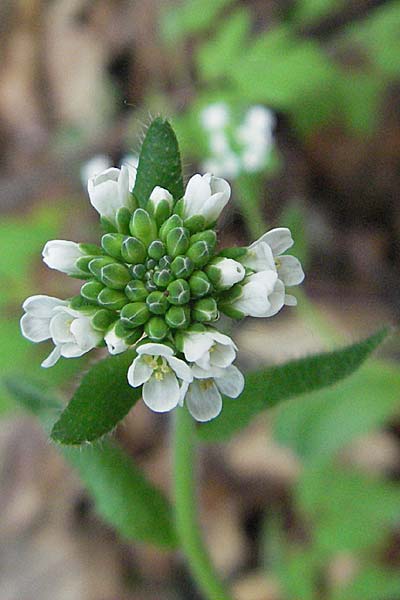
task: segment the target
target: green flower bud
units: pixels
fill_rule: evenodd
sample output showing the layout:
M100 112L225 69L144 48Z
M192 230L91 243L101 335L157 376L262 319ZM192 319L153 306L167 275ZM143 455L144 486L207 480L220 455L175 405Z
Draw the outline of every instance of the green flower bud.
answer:
M242 294L242 285L239 283L237 283L227 291L223 292L220 297L222 302L225 303L231 303L238 299L239 299Z
M137 208L133 214L130 223L130 231L132 235L142 241L146 248L150 245L151 242L157 238L157 226L155 220L149 215L147 211L142 208Z
M81 252L86 255L88 256L92 256L93 257L97 255L102 255L102 249L96 245L95 244L85 243L79 243L78 245Z
M134 264L143 263L146 257L146 249L143 243L138 239L134 237L125 237L124 241L122 242L121 253L123 259L128 263Z
M121 338L125 340L128 345L132 345L136 343L143 335L143 330L141 326L135 329L127 328L124 325L121 320L118 320L115 325L115 329L114 329L116 336Z
M177 279L169 284L167 288L167 292L169 293L168 298L169 303L176 305L180 305L187 304L190 299L190 288L188 283L183 279Z
M192 235L190 239L190 245L192 245L197 242L201 240L205 241L208 245L214 251L217 241L217 235L215 231L210 229L207 230L193 235Z
M172 262L172 258L170 256L166 255L159 260L159 261L158 265L160 269L167 268L169 268Z
M149 294L146 299L146 303L150 311L155 314L160 315L165 313L169 305L166 295L160 291L154 291Z
M159 226L171 215L173 204L173 197L168 190L167 190L158 186L153 189L147 204L146 207L149 213L154 217L156 221Z
M101 245L105 252L112 257L118 259L122 258L121 252L121 248L122 244L126 237L126 236L120 233L108 233L103 235L101 241Z
M157 291L158 289L157 285L151 280L150 280L146 282L146 288L148 291L149 292Z
M218 306L221 311L222 312L227 316L232 319L239 320L245 317L245 314L238 310L234 308L231 304L227 303L219 303Z
M131 279L131 275L128 270L124 265L120 264L109 264L104 266L101 270L100 280L109 288L119 290L124 289L127 284Z
M146 268L144 264L137 264L130 267L130 271L134 279L144 279L144 278L146 274Z
M177 278L181 278L185 279L190 276L194 269L194 265L190 258L186 256L178 256L171 262L171 269L174 274Z
M105 217L104 216L100 216L100 221L102 229L105 233L115 233L118 231L117 230L114 224Z
M172 258L176 257L176 256L185 254L185 253L189 247L189 231L182 227L177 227L171 230L170 230L167 236L167 242L166 242L168 253Z
M162 341L166 337L169 332L169 328L165 321L162 317L158 317L154 316L156 317L151 317L144 327L144 330L147 335L152 341L157 342Z
M164 243L160 240L154 240L150 245L148 248L148 256L152 259L158 261L163 257L164 257L166 250Z
M176 214L174 214L166 220L160 228L159 235L160 239L165 243L167 238L168 233L173 229L177 227L181 227L183 226L183 222L181 218Z
M80 293L83 298L89 302L97 304L97 299L100 292L104 289L104 285L97 281L92 280L84 284L81 288Z
M98 304L102 306L111 310L120 310L124 305L128 303L128 299L124 293L120 291L108 288L104 288L99 294L97 299Z
M211 258L213 254L213 249L209 246L205 240L199 240L190 247L187 252L187 256L192 260L193 264L197 267L201 267L208 263Z
M120 207L116 213L116 220L117 228L119 232L125 234L129 234L129 230L130 220L132 215L130 210L126 207Z
M145 266L148 271L153 271L157 263L156 262L154 259L150 258L145 262Z
M165 320L168 326L174 329L185 329L189 325L190 321L190 309L186 306L172 306L167 312L165 316Z
M75 266L83 273L88 276L92 274L89 268L90 263L94 258L98 258L98 256L89 255L87 256L83 256L78 258L75 262Z
M144 324L150 317L150 313L147 306L144 302L133 302L125 305L122 309L120 315L121 320L123 325L128 328L134 328Z
M156 286L162 288L166 288L171 281L173 280L173 276L171 270L166 268L155 272L153 276L153 281Z
M88 266L89 270L96 278L101 280L101 276L103 267L110 265L116 265L121 264L117 260L111 257L107 256L92 258L89 262ZM78 259L77 263L82 260ZM87 257L82 257L85 258Z
M184 226L193 234L204 230L206 223L204 216L200 215L193 215L184 221Z
M106 331L109 327L113 321L115 321L117 317L116 313L114 313L106 309L101 309L96 311L96 312L93 316L91 321L93 328L99 331Z
M192 313L193 319L200 322L208 322L215 321L218 317L218 308L215 299L211 297L207 297L196 301L193 306Z
M232 248L226 248L219 252L219 256L234 259L236 260L242 257L247 253L248 249L249 248L243 247L234 247Z
M148 291L145 286L144 282L140 280L132 280L125 286L125 294L131 302L140 302L144 301L148 295Z
M69 300L69 307L75 310L78 310L84 312L93 312L93 305L89 301L84 298L80 296L75 296Z
M195 298L200 298L210 293L212 289L212 285L206 274L202 271L198 270L193 273L189 279L189 283L191 294Z

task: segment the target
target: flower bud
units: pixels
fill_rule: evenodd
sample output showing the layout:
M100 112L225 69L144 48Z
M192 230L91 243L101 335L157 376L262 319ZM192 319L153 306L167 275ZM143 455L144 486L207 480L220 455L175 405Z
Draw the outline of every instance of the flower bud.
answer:
M107 256L92 258L88 264L89 270L97 279L101 279L101 275L103 267L107 265L119 264L117 260L111 257Z
M209 246L207 242L203 240L199 240L190 247L187 252L187 256L192 260L193 264L197 267L201 267L208 263L213 253L213 249Z
M146 303L150 311L154 314L160 315L165 313L169 305L166 295L160 291L154 291L149 294L146 299Z
M92 280L85 283L81 288L80 293L82 297L92 303L97 304L97 299L100 292L104 289L104 285L97 281Z
M85 278L92 275L91 270L90 272L89 266L90 262L95 258L98 258L98 256L89 255L87 256L83 256L77 259L75 264L77 268L82 274L81 278L84 278L83 275L84 273L85 277Z
M130 221L132 214L130 210L126 207L122 207L117 210L116 216L116 223L118 231L123 234L129 234L129 229Z
M183 226L183 222L181 218L176 214L174 214L166 220L160 228L159 235L160 239L165 243L167 238L168 233L173 229L177 227L181 227Z
M171 214L173 206L173 198L171 194L166 189L156 186L153 190L151 194L148 202L146 207L149 212L155 219L158 225L160 225L166 221Z
M112 257L118 259L122 259L121 251L121 247L123 242L126 238L126 236L120 233L108 233L103 235L101 241L101 245L105 252Z
M121 320L117 320L115 324L114 329L116 336L120 338L124 339L127 345L132 345L136 343L143 335L143 331L141 327L134 329L125 327Z
M192 313L193 319L200 322L208 322L215 321L218 317L218 311L217 304L214 298L210 297L206 297L196 301L193 306Z
M193 234L201 231L205 229L206 223L204 216L200 215L194 215L183 221L184 222L184 226Z
M248 252L248 248L246 247L235 247L231 248L226 248L219 252L219 256L234 259L238 259L242 257Z
M125 237L122 243L121 252L122 258L128 263L134 264L143 263L146 257L146 249L143 243L138 239L134 237Z
M145 276L146 272L146 269L144 264L136 264L131 267L130 266L130 271L134 279L139 279L143 280Z
M188 283L183 279L177 279L170 283L167 288L168 295L168 299L169 303L176 305L183 305L188 303L190 299L190 288Z
M154 240L150 245L148 248L148 256L152 259L158 261L165 255L166 251L166 249L164 243L160 240Z
M97 303L105 308L112 310L118 310L122 309L124 305L128 303L128 299L124 293L120 291L111 289L106 287L99 294L97 298Z
M151 258L150 258L145 262L145 266L148 271L153 271L156 265L157 264L155 260Z
M99 331L106 331L115 319L117 315L106 309L98 309L95 313L92 318L91 325L92 323L93 328Z
M190 241L190 245L192 245L196 242L200 240L204 240L209 246L214 251L217 241L217 236L216 231L208 229L210 230L203 231L195 234L191 236Z
M131 302L140 302L145 301L148 295L148 291L145 286L144 282L140 280L132 280L125 286L125 294Z
M165 316L165 320L168 326L175 329L181 329L185 328L189 325L190 321L190 309L186 306L172 306L167 312Z
M191 294L194 298L200 298L208 294L212 290L212 285L206 274L202 271L198 270L193 273L189 279L189 283Z
M120 315L121 320L123 325L128 328L134 328L144 324L149 318L150 314L147 305L143 302L133 302L125 305L122 309Z
M95 257L96 255L100 256L102 255L102 251L100 247L94 244L88 243L79 243L79 248L81 252L83 255Z
M245 276L245 269L242 264L232 259L221 257L215 259L206 267L205 271L209 278L216 288L218 290L223 290L228 289L237 283L243 280Z
M88 312L93 312L93 305L87 300L81 296L79 295L80 296L75 296L70 299L68 303L69 308L71 308L75 310L85 312L90 311Z
M169 332L169 328L164 319L160 317L155 316L150 318L148 322L144 325L144 330L147 336L154 342L158 342L162 340L166 337Z
M189 231L182 227L177 227L168 232L167 238L167 242L166 242L168 253L174 259L176 256L185 254L185 253L189 247Z
M160 269L166 268L170 268L172 262L172 258L170 256L166 255L159 260L159 261L158 265Z
M193 271L194 265L192 261L189 257L185 256L178 256L171 262L171 269L174 274L177 278L182 278L184 279L189 277Z
M153 218L149 215L147 211L142 208L137 208L133 214L130 223L130 231L132 235L142 241L147 248L152 241L157 238L157 227L156 223Z
M109 264L102 267L101 271L100 280L108 287L112 289L119 290L124 289L127 284L131 279L131 276L127 268L122 264Z
M171 270L169 269L163 269L156 271L153 276L153 281L156 286L162 288L166 288L171 281L173 280L173 276Z
M80 269L76 266L77 260L86 254L82 250L79 244L71 241L63 240L52 240L45 244L42 255L43 256L43 260L47 266L67 274L78 276L80 275Z

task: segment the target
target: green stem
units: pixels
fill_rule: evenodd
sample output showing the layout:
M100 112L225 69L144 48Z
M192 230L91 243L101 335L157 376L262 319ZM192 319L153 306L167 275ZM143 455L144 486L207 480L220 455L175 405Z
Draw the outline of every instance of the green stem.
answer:
M246 226L252 240L254 240L261 236L266 230L266 224L264 212L260 205L261 183L259 179L255 176L243 175L237 178L235 188L237 201Z
M178 408L176 412L174 459L175 511L177 533L192 574L200 589L208 600L231 600L231 596L227 592L216 574L201 537L197 514L196 482L195 477L194 461L196 453L194 431L194 423L193 419L185 408Z

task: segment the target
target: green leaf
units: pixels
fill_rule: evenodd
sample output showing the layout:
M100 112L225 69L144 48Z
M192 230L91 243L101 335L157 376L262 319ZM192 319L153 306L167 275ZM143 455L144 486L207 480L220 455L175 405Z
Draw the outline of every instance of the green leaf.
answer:
M260 412L294 396L326 387L353 373L364 361L368 356L387 336L389 331L385 328L364 340L341 349L289 362L285 364L271 367L247 375L244 391L238 399L233 400L225 399L221 415L214 420L199 427L198 432L200 438L206 441L218 441L222 439L227 439L235 432L247 425L252 418Z
M346 381L332 389L322 390L287 403L278 409L274 424L274 436L279 443L290 448L305 461L312 463L328 461L332 455L354 439L383 425L398 408L400 393L400 369L379 361L371 361Z
M307 214L305 205L300 201L295 200L286 206L281 214L280 222L281 226L288 227L291 231L295 244L291 253L295 255L300 261L304 268L308 265L309 259L308 239L306 227L307 219Z
M385 600L399 598L400 594L400 576L398 572L379 565L369 564L360 571L362 572L358 572L354 580L349 584L334 591L328 600Z
M173 196L175 200L180 199L184 194L180 154L177 140L174 132L168 121L158 117L151 124L148 129L141 149L135 185L133 192L141 207L145 208L150 195L155 186L159 186L168 190Z
M177 41L205 30L209 31L221 11L234 1L232 0L181 0L173 6L169 6L161 12L161 31L166 42L175 45Z
M346 0L297 0L292 12L292 18L299 24L305 25L316 21L331 14L336 12L344 6Z
M70 402L53 428L51 435L52 439L59 443L69 445L76 445L97 440L114 429L117 424L125 417L132 407L141 398L141 388L132 388L127 381L127 371L136 355L135 351L131 350L116 356L109 357L99 362L85 375Z
M152 543L164 547L175 547L177 543L169 503L162 493L151 484L120 448L108 441L104 441L99 444L78 448L70 448L58 446L59 451L76 470L96 503L96 508L100 515L110 523L124 538ZM60 408L59 401L30 382L19 379L6 380L7 388L25 409L38 416L47 432L50 428L55 415Z

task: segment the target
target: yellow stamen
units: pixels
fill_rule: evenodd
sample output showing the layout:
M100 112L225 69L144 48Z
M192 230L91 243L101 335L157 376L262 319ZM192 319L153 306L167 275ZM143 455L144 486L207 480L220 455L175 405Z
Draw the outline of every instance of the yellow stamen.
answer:
M200 386L204 392L210 389L213 385L214 384L213 379L203 379L205 380L200 380Z

